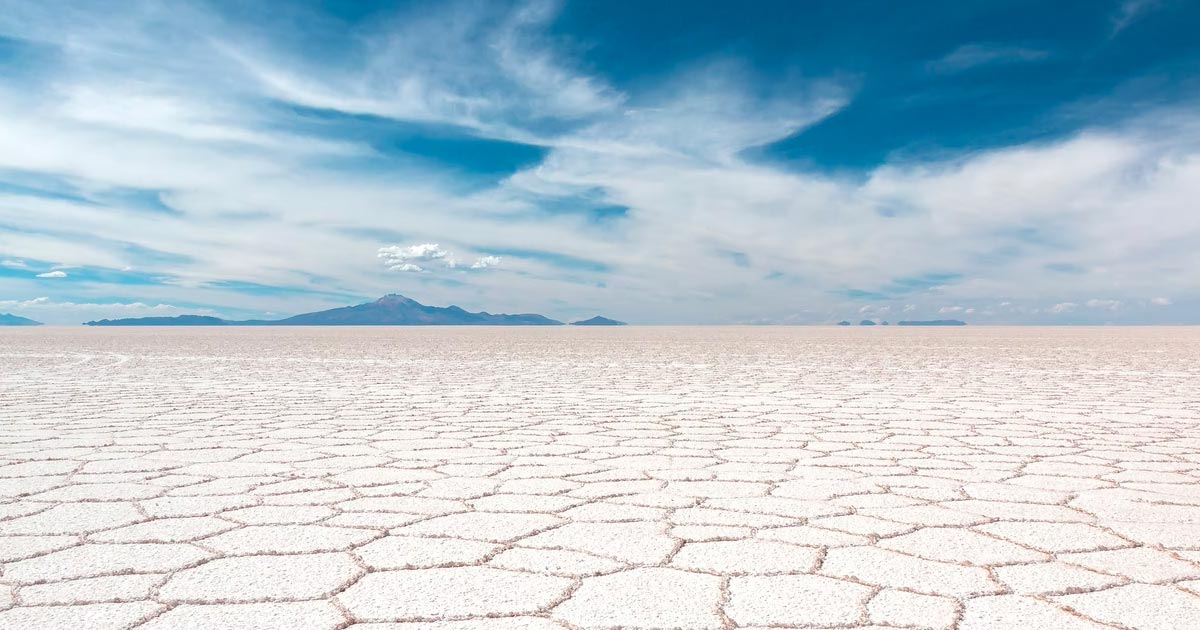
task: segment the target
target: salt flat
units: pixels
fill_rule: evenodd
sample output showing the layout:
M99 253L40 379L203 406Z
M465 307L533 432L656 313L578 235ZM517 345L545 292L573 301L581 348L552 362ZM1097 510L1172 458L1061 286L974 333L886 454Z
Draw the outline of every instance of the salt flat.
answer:
M446 328L0 329L0 628L514 629L884 627L968 629L1200 628L1200 328L637 328Z

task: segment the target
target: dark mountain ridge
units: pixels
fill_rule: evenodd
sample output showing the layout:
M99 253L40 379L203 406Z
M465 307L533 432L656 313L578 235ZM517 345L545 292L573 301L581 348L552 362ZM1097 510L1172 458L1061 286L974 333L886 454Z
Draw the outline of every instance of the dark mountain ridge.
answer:
M216 326L235 325L239 322L232 322L211 316L191 315L182 315L178 316L168 317L161 316L154 317L114 319L115 320L106 319L86 322L85 325L92 326Z

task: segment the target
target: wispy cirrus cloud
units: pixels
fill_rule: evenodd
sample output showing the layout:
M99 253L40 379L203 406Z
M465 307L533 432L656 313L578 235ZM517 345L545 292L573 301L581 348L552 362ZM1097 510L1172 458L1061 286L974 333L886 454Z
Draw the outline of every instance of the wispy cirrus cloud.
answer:
M1115 12L1110 16L1111 32L1113 36L1124 30L1149 13L1163 6L1164 0L1124 0Z
M933 72L949 74L961 72L981 66L1000 64L1025 63L1039 61L1050 57L1047 51L1024 46L1000 44L977 43L960 46L941 58L928 64L928 68Z

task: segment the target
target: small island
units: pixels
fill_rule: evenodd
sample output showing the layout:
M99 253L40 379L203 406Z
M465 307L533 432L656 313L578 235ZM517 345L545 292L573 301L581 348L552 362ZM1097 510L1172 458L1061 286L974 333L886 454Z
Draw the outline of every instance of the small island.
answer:
M586 320L571 322L570 325L577 326L622 326L627 325L626 322L611 319L598 315Z
M839 326L850 326L851 324L852 323L846 320L843 320L839 322L836 324Z
M872 326L876 325L876 322L872 321L874 320L865 319L860 322L859 326Z
M11 314L4 313L0 313L0 326L40 326L44 323L35 320Z

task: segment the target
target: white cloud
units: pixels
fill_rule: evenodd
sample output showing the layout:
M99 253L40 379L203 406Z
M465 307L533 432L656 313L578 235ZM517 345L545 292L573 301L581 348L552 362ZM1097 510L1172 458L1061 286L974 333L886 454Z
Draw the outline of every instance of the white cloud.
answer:
M1172 299L1165 297L1155 297L1150 300L1150 304L1157 306L1169 306L1173 304Z
M37 277L42 278L64 278L68 276L68 274L62 271L55 270L53 271L37 274Z
M416 263L432 263L436 262L444 266L452 268L456 266L455 259L450 252L433 243L426 243L408 246L401 246L397 245L382 247L378 249L377 255L389 269L405 272L420 272L425 269Z
M433 242L407 246L395 245L382 247L378 249L377 255L390 270L405 272L418 272L429 271L431 266L444 267L452 270L460 266L454 253ZM470 269L482 269L498 266L501 261L500 257L487 255L479 257L470 265Z
M1068 313L1075 310L1078 306L1078 304L1070 302L1061 302L1063 303L1058 303L1048 308L1047 311L1056 314Z
M1085 305L1090 308L1114 311L1119 310L1123 305L1122 301L1110 299L1100 299L1094 298L1088 300Z
M4 260L0 262L0 266L17 269L24 269L28 268L27 264L22 260Z

